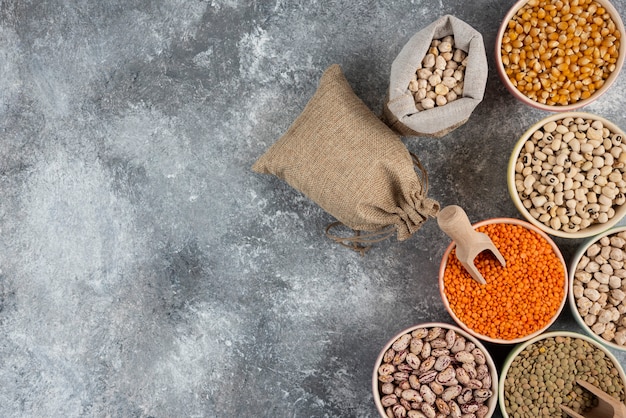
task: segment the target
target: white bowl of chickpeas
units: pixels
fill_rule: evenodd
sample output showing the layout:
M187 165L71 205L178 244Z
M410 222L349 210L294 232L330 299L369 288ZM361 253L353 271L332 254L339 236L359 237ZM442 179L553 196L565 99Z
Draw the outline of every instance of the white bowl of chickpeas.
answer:
M557 112L573 111L593 102L606 92L617 78L624 62L626 46L623 40L625 30L619 13L608 0L521 0L516 2L503 19L496 38L495 49L496 66L502 82L513 96L522 102L538 109Z
M550 235L565 238L585 238L597 235L616 225L626 213L626 143L623 130L607 119L587 112L564 112L553 114L535 123L523 134L514 147L508 164L507 179L509 193L518 210L528 221Z
M571 279L569 287L569 302L572 313L579 325L588 334L601 343L616 350L626 351L626 226L616 226L597 236L587 240L578 248L572 259L569 270Z

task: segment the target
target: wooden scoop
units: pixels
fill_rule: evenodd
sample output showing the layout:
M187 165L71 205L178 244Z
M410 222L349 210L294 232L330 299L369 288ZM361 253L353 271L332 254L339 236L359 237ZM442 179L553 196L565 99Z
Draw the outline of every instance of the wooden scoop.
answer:
M588 390L598 398L598 405L585 413L585 415L578 414L569 408L563 405L559 405L563 411L571 417L576 418L626 418L626 406L618 400L595 386L583 380L577 379L577 384Z
M437 218L439 226L456 244L456 256L463 266L469 272L473 279L482 284L486 284L485 279L475 265L474 260L477 255L486 250L491 251L495 256L502 266L506 266L506 262L504 258L491 240L488 235L474 230L465 212L461 207L455 205L451 205L442 209L439 213Z

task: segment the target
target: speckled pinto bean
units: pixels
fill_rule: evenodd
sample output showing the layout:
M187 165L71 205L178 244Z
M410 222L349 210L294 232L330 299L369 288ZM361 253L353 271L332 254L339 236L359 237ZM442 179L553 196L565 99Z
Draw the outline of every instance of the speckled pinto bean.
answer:
M486 354L473 343L451 329L447 331L439 327L419 328L410 333L401 335L384 354L382 362L377 368L379 393L386 415L390 418L416 418L449 416L459 418L470 412L474 418L484 418L489 410L487 404L492 395L492 377L486 363ZM397 349L404 351L409 350L402 363L394 364L392 360L399 357ZM425 351L423 347L431 347Z
M626 232L619 232L603 237L589 247L578 263L573 280L573 293L578 310L585 323L590 327L593 332L607 341L626 347L626 269L624 265L626 258Z
M617 368L605 353L585 340L568 336L557 336L544 338L528 346L512 361L504 382L504 402L507 413L511 418L568 417L561 410L559 405L566 405L578 413L582 413L592 407L597 401L593 395L576 384L577 378L588 382L624 402L625 392Z
M567 232L574 232L585 229L591 225L606 223L615 216L615 209L626 202L626 147L621 132L612 132L599 120L567 117L563 119L548 122L533 133L525 143L515 163L515 186L523 205L533 217L552 229Z

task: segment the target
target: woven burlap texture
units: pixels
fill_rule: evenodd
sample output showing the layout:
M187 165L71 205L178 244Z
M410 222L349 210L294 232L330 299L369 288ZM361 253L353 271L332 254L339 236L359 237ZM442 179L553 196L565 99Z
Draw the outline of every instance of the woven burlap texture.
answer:
M465 22L451 15L445 15L418 32L405 44L392 64L387 99L383 108L383 118L390 127L403 136L418 136L441 137L466 123L476 106L483 100L488 74L488 64L482 35ZM468 61L464 78L464 87L462 97L445 105L422 111L417 110L414 98L408 88L411 78L421 66L422 61L427 53L433 39L440 39L449 35L454 35L455 47L466 51Z
M412 156L398 136L386 125L356 96L343 74L339 65L334 64L324 72L317 90L302 112L288 129L255 163L252 168L255 172L275 175L308 197L346 226L357 231L379 231L395 225L398 240L406 240L430 217L436 216L440 204L426 196L427 188L415 171Z

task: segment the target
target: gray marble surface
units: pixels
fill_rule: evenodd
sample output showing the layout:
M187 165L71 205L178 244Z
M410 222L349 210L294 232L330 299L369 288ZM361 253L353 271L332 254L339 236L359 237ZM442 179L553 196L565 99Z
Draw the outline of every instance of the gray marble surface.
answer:
M432 219L408 241L387 240L362 257L329 241L322 231L333 218L278 178L253 173L249 167L289 127L313 93L323 70L335 62L341 65L355 92L375 113L380 115L392 62L402 46L417 31L443 15L453 14L483 33L490 69L484 101L477 107L468 123L443 138L403 138L408 148L420 157L430 176L430 196L443 203L463 205L472 222L496 216L519 217L506 191L505 171L512 145L528 126L548 114L517 103L498 80L492 55L497 25L513 2L496 0L318 1L304 2L216 0L90 0L84 1L0 0L0 417L376 417L370 383L374 360L387 340L405 327L428 321L452 322L440 300L437 284L438 265L449 241ZM622 74L613 88L599 101L585 108L626 128L626 75ZM552 329L579 330L566 309ZM567 258L580 242L558 240ZM499 363L511 347L499 346L489 348ZM626 0L615 1L618 11L626 13Z

